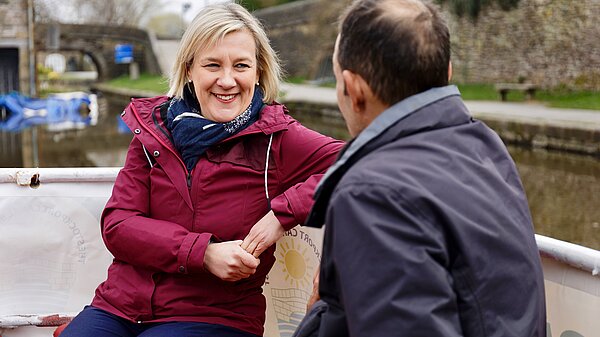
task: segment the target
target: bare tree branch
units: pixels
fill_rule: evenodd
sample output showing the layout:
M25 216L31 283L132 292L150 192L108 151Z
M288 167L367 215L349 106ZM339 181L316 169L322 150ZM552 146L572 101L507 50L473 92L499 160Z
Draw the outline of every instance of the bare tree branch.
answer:
M46 22L53 21L65 23L93 24L110 25L130 26L139 27L145 17L155 12L160 4L159 0L35 0L37 20Z

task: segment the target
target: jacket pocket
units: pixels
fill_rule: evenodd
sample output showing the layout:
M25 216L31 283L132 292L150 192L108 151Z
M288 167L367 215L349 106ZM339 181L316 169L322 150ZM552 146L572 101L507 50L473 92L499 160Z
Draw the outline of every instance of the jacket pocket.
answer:
M257 172L264 172L269 140L269 136L262 134L244 136L238 140L218 144L207 150L206 154L208 161L215 163L222 163L224 162L249 168ZM269 170L276 168L273 153L273 146L270 150Z

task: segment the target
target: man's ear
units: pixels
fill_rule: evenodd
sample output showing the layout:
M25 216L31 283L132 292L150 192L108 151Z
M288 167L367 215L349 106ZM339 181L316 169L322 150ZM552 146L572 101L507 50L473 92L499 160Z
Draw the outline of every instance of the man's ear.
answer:
M349 96L352 106L352 110L356 112L364 112L366 105L366 92L365 87L366 83L360 75L356 74L349 70L343 70L342 73L342 77L344 81L345 90L345 94Z
M453 72L452 62L450 60L448 68L448 82L450 82L452 78Z

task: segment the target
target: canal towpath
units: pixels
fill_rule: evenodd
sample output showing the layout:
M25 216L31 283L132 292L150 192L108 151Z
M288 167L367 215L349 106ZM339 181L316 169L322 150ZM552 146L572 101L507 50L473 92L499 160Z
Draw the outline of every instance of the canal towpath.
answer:
M550 108L538 102L531 102L519 103L495 101L464 101L472 116L483 121L500 135L507 142L528 146L600 156L600 111L593 110ZM337 106L335 89L313 85L283 83L282 88L283 94L280 100L288 105L299 102L303 104L323 105L333 107Z
M488 117L496 119L501 119L560 126L567 126L584 129L600 130L600 111L577 109L568 109L550 108L538 103L533 102L529 103L521 103L485 101L465 101L465 104L475 118ZM312 85L304 85L285 83L282 86L284 94L282 102L296 101L310 102L320 104L336 105L336 92L334 88L321 87Z

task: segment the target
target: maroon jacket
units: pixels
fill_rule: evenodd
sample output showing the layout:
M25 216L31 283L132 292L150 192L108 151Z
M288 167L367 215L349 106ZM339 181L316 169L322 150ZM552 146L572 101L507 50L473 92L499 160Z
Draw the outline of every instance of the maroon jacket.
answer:
M182 160L173 146L163 122L168 104L166 96L134 100L123 113L122 117L134 134L124 167L117 177L112 194L102 215L101 228L105 244L114 257L107 279L97 289L92 305L133 321L155 322L168 321L194 321L225 325L262 336L266 305L261 286L275 259L273 246L260 256L261 262L255 274L247 279L231 283L221 280L203 268L204 254L210 239L224 241L243 239L254 224L268 212L264 175L269 137L273 134L268 171L268 188L273 211L286 230L303 223L312 205L312 195L317 182L335 159L343 143L308 129L285 113L286 109L280 104L267 105L261 112L259 120L239 133L210 148L200 159L193 171L188 173Z

